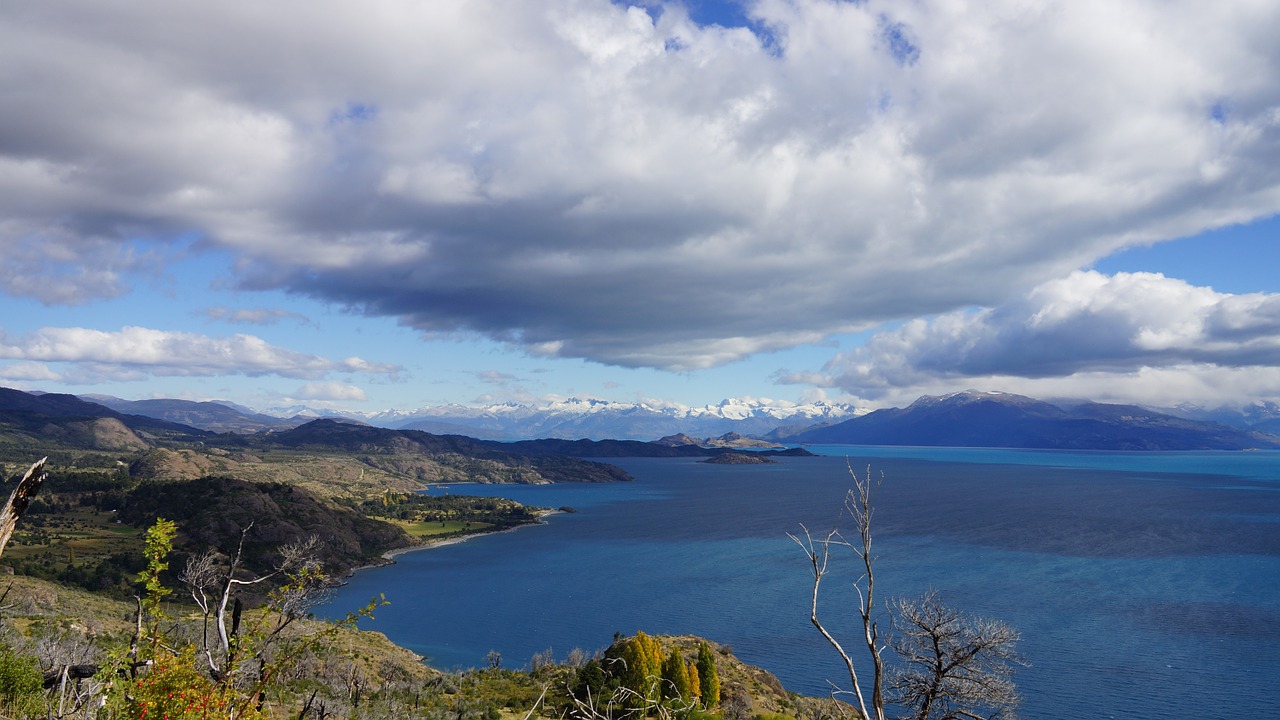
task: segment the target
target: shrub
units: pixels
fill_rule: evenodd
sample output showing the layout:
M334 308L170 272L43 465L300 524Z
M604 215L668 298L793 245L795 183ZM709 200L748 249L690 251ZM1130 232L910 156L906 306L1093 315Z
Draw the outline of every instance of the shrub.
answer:
M0 645L0 700L7 714L17 717L30 717L43 715L45 709L43 699L43 675L34 657L19 654L10 647Z

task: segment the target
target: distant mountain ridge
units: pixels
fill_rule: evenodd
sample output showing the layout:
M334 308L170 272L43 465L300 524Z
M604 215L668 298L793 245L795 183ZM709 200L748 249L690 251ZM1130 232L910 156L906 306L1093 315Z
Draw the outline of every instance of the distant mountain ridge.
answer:
M30 393L14 389L0 387L0 430L31 436L59 434L69 442L107 447L136 447L149 444L143 437L170 437L197 438L210 434L203 430L145 415L123 413L69 394L47 393Z
M1137 450L1243 449L1280 447L1280 407L1272 402L1257 402L1242 408L1205 409L1189 405L1158 409L1075 400L1044 401L1007 393L967 391L944 396L923 396L906 408L891 408L863 414L850 405L828 404L788 405L749 400L732 400L701 408L575 399L535 407L511 404L472 408L456 405L402 412L327 414L314 411L286 418L250 411L227 403L172 400L129 401L97 396L120 411L68 395L28 393L0 388L0 408L33 432L42 417L103 417L121 423L118 427L105 421L66 425L65 434L87 438L100 447L138 445L128 433L277 432L324 417L392 429L515 443L536 437L548 443L528 450L540 454L550 447L568 455L608 457L636 452L627 442L685 443L681 436L717 437L693 428L736 426L718 437L747 436L785 443L811 443ZM166 419L148 418L148 412Z
M751 399L729 399L713 405L693 407L670 403L630 403L588 399L570 398L537 406L502 404L473 408L459 405L425 408L395 417L385 414L361 417L372 424L434 432L457 432L487 439L510 440L529 438L651 440L680 433L701 437L717 437L731 432L743 435L763 435L784 424L810 425L847 419L860 412L855 406L835 403L779 404Z
M720 437L732 432L744 436L762 436L784 425L799 428L841 421L862 412L852 405L820 402L803 404L774 403L751 399L729 399L713 405L693 407L670 403L631 403L575 398L538 405L507 403L473 407L454 404L407 411L361 412L319 410L303 406L272 408L258 412L222 401L151 400L131 401L109 396L89 395L83 397L121 412L150 416L215 432L247 432L294 427L318 418L347 418L390 429L419 430L439 435L463 435L480 439L509 441L536 438L649 441L682 433L698 437Z
M967 391L944 396L923 396L906 408L881 409L831 426L805 431L787 438L794 442L808 443L1111 450L1231 450L1280 448L1280 437L1253 430L1235 428L1220 423L1192 420L1136 406L1081 402L1056 404L1008 393Z
M119 412L150 417L214 432L255 432L268 429L297 426L306 420L286 419L254 412L250 409L223 402L211 401L200 402L176 399L152 399L133 401L105 395L85 395L80 398L94 402Z

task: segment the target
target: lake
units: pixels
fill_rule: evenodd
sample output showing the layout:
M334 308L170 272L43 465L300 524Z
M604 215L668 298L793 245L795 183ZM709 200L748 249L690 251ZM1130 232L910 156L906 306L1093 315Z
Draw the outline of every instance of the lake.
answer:
M880 597L915 596L933 587L946 603L976 615L1000 618L1022 632L1021 652L1032 665L1017 672L1024 718L1277 717L1280 699L1280 452L1136 453L820 446L815 458L782 458L778 465L711 465L685 459L618 459L637 481L607 485L455 486L430 492L497 495L545 507L571 506L579 512L552 516L545 524L399 556L395 565L358 572L321 612L338 616L383 592L391 602L367 625L446 668L482 665L489 650L500 651L505 666L520 667L535 653L551 647L559 658L575 647L592 650L607 646L615 633L698 634L732 646L739 658L775 673L789 690L821 696L843 676L839 660L807 620L811 577L804 553L786 536L806 526L818 535L837 523L849 480L847 466L884 478L875 498L876 580ZM824 581L822 612L832 628L856 648L852 612L853 556L840 564L850 573Z

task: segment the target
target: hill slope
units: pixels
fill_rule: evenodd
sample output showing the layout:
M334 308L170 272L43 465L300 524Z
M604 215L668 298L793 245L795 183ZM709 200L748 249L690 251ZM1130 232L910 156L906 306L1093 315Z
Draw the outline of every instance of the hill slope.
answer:
M214 432L256 432L268 429L294 426L303 422L254 413L248 413L219 402L209 401L199 402L174 399L154 399L131 401L109 396L89 395L82 398L122 413L149 417Z
M1018 395L969 391L941 397L924 396L906 408L883 409L834 425L803 432L789 439L807 443L1112 450L1236 450L1252 448L1280 448L1280 438L1262 433L1241 430L1216 423L1188 420L1134 406L1087 403L1064 407Z

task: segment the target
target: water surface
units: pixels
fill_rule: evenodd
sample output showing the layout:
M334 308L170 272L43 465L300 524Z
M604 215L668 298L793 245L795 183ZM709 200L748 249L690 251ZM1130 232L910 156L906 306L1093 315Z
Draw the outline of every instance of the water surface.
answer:
M740 658L774 672L791 691L821 695L842 676L837 659L808 622L809 573L805 556L786 535L806 526L819 533L839 522L850 466L885 478L876 498L877 589L886 595L912 596L934 587L948 603L976 614L999 617L1022 631L1021 650L1032 665L1018 673L1025 718L1161 718L1192 713L1204 717L1274 717L1280 702L1280 658L1280 453L1114 453L823 446L821 458L783 458L778 466L709 465L686 459L615 459L638 479L633 484L451 487L446 492L507 496L532 505L575 507L578 513L553 516L547 524L397 557L397 565L359 572L328 607L339 615L382 591L391 602L370 625L443 667L479 666L490 649L501 652L507 666L520 666L541 649L602 648L616 632L693 633L731 645ZM822 610L832 626L852 640L850 574L825 583Z

